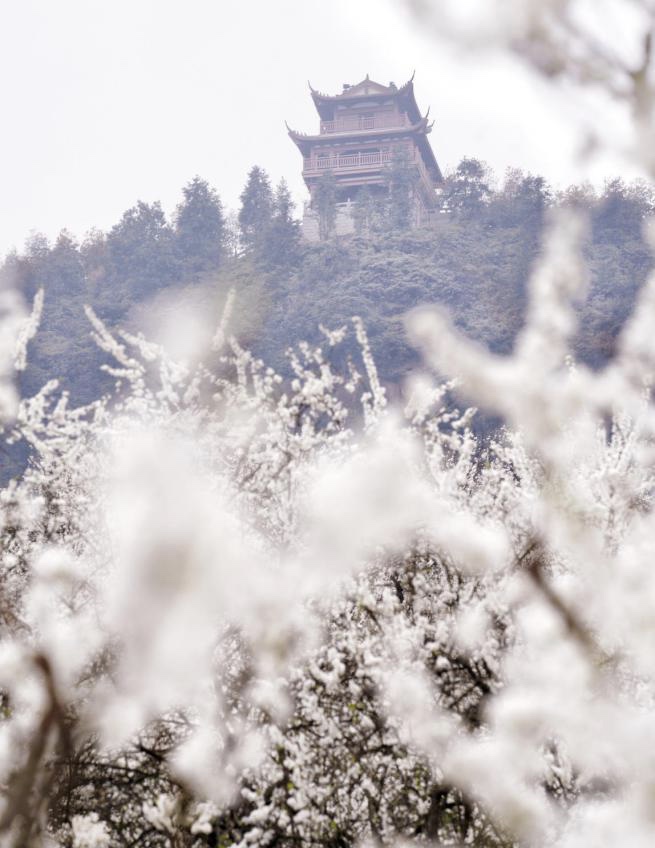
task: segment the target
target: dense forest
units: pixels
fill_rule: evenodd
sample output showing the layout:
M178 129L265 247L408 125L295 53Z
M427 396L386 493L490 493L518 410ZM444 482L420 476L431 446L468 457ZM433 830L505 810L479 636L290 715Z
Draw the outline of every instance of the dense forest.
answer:
M495 352L508 352L524 317L526 279L538 253L544 220L551 206L570 205L588 211L590 222L586 247L591 276L587 299L578 306L583 318L575 350L579 359L597 368L611 355L618 330L629 313L652 260L642 236L642 220L655 209L655 193L647 183L609 180L600 193L584 184L556 194L542 178L511 169L499 180L480 160L463 159L447 178L439 197L440 210L430 228L408 229L407 180L403 178L402 163L390 166L388 196L382 200L366 195L355 205L356 234L338 238L330 234L330 177L321 188L324 240L313 244L304 242L285 181L274 187L264 169L252 167L243 190L238 214L226 214L218 192L198 176L183 188L181 201L170 221L159 203L137 202L109 232L91 231L80 244L64 230L52 245L42 235L31 236L23 252L7 256L0 272L4 283L16 284L29 301L41 287L46 293L41 328L34 342L21 391L30 395L55 376L77 404L89 402L111 383L100 369L104 355L94 344L82 309L88 303L107 324L151 333L154 316L165 316L169 333L183 332L181 302L207 316L218 316L230 288L236 291L235 333L254 351L283 371L287 345L321 338L319 324L336 327L358 314L366 325L382 379L394 395L417 360L405 338L402 316L418 304L437 303L448 308L456 324L469 336Z

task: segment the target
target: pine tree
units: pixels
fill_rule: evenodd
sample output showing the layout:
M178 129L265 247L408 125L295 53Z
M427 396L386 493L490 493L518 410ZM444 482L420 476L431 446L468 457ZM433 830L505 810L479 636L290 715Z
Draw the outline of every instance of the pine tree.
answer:
M175 248L182 274L196 275L209 273L217 270L223 262L226 252L226 221L219 195L206 181L197 176L183 188L184 201L177 207L175 218Z
M239 222L242 245L247 251L254 251L261 243L262 236L266 233L273 217L274 205L274 200L269 178L265 170L255 165L249 172L246 185L240 196L241 206L239 213Z
M290 225L294 223L293 215L294 205L286 180L282 178L276 187L273 204L274 208L274 218L283 223Z
M267 231L263 233L261 259L267 267L288 267L294 263L298 256L299 236L299 223L293 216L294 204L286 182L283 178L277 185L273 200L273 215Z

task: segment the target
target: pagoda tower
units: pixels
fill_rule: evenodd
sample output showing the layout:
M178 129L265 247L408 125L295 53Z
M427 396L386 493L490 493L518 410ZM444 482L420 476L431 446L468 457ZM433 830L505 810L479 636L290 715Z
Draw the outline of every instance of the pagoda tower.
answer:
M315 201L317 188L328 173L332 175L336 193L336 233L343 234L354 231L353 206L362 190L367 186L371 194L385 194L388 189L390 168L395 159L404 163L410 170L413 177L411 184L412 225L418 227L427 222L436 204L436 189L443 178L427 137L432 128L427 115L422 115L416 102L412 78L399 88L391 82L387 87L367 77L356 85L344 85L341 94L325 95L310 87L311 95L320 118L319 134L303 134L287 127L290 136L303 155L303 177L312 199L305 207L303 231L308 240L319 239L319 227Z

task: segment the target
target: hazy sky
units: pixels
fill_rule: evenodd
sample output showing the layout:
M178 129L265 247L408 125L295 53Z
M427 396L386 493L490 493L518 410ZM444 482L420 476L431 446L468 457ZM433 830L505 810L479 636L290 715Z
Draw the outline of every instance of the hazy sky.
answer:
M511 64L485 56L466 58L423 33L396 0L111 0L16 0L3 4L0 20L0 83L4 121L0 145L0 256L13 246L21 248L31 229L53 236L64 226L79 237L92 226L107 229L137 200L161 200L167 212L173 212L183 185L197 173L218 189L226 206L235 208L249 168L256 163L267 169L275 182L284 175L299 203L304 199L300 154L287 136L284 120L298 130L315 131L318 123L306 82L323 91L337 94L344 82L355 83L369 73L374 80L402 84L416 68L415 84L419 106L437 120L430 140L443 170L451 169L464 154L485 159L500 173L509 165L541 173L560 184L618 171L618 160L577 161L574 154L580 143L577 112Z

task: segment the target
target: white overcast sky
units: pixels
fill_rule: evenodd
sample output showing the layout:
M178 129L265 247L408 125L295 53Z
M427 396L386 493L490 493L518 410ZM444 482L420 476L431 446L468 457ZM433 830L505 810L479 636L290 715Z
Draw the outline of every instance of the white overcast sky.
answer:
M0 83L3 123L0 139L0 256L14 246L20 249L32 229L54 236L65 227L78 237L93 226L108 230L136 200L161 200L167 213L173 212L183 185L197 173L217 188L227 207L235 208L249 168L256 163L267 169L275 182L284 175L299 203L304 199L300 154L287 136L284 121L300 131L316 130L317 120L306 82L323 91L336 94L344 82L355 83L367 74L381 82L403 83L416 69L415 86L420 107L437 120L430 140L443 170L451 168L465 155L483 158L500 174L510 165L541 173L558 185L587 178L598 181L621 170L620 160L576 158L580 137L577 111L507 61L461 55L424 34L396 0L6 0L0 6Z

